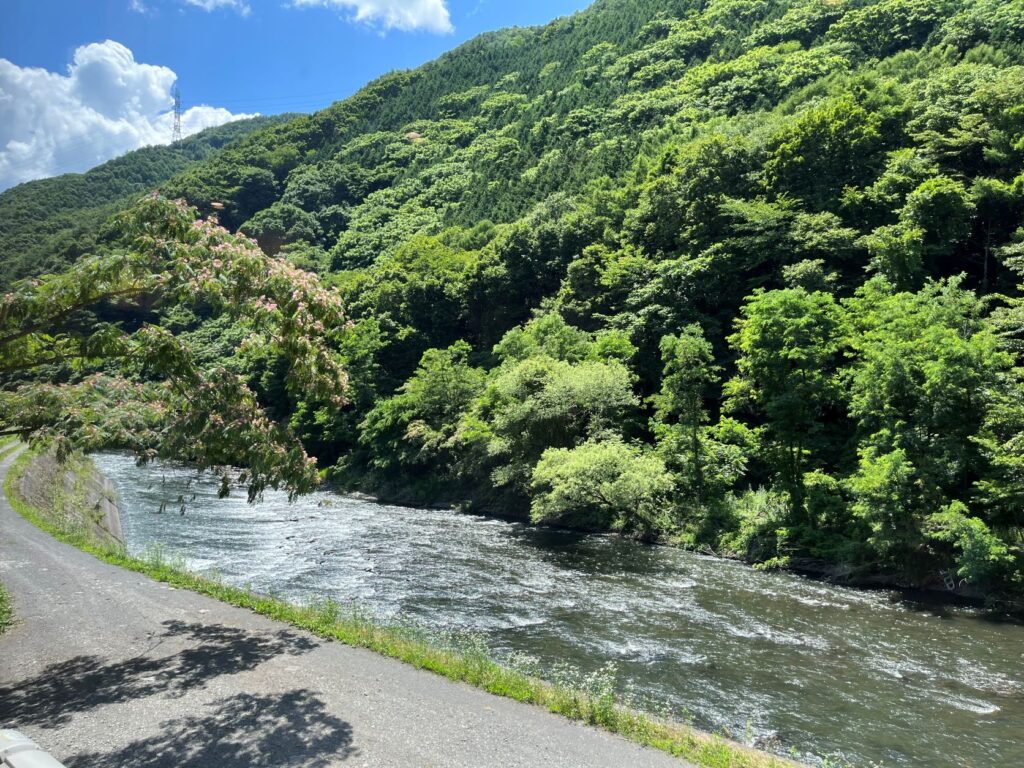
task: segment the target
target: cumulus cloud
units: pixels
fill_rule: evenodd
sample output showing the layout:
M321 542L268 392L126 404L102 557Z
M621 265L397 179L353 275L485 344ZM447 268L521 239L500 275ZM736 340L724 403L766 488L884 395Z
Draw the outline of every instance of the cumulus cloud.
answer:
M354 21L382 27L386 29L397 29L405 31L424 30L441 34L453 32L453 27L445 0L293 0L293 4L298 7L332 7L350 11Z
M237 11L244 16L248 15L251 9L245 0L184 0L185 4L200 8L208 12L223 8Z
M177 77L170 68L136 62L130 49L111 40L79 47L65 75L38 68L20 67L0 57L0 191L21 182L72 171L82 171L133 149L170 142L173 122L171 89ZM233 120L251 116L205 105L190 108L182 115L182 132L186 135Z

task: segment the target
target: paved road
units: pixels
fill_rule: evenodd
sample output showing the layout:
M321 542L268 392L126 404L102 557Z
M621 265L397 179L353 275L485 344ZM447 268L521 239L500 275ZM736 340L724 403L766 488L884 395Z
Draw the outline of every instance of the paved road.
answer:
M0 639L0 727L18 727L71 768L248 768L252 766L403 766L552 766L681 767L681 762L606 733L570 722L540 709L490 695L365 651L326 641L246 611L108 565L55 540L23 520L0 497L0 577L13 595L20 624ZM0 464L0 478L6 474L11 458Z

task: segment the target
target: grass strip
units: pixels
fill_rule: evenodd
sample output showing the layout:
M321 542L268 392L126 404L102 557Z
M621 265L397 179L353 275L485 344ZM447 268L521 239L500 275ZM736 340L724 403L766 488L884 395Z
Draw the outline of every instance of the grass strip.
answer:
M14 622L14 617L13 602L11 596L2 583L0 583L0 636L13 626ZM18 444L16 436L6 436L0 439L0 461L16 449Z
M14 618L13 603L10 594L0 582L0 635L4 634L14 623Z
M643 713L617 703L610 686L594 692L549 682L498 663L484 650L457 648L431 639L415 628L382 624L372 617L329 600L302 606L224 584L218 580L183 570L181 564L166 560L159 552L145 559L132 556L119 546L100 542L88 531L53 523L44 512L21 501L16 491L20 477L30 465L34 453L26 450L12 465L3 486L6 497L17 512L47 533L108 563L149 576L157 581L202 594L347 645L366 649L459 682L470 684L493 694L544 707L554 713L604 729L638 743L690 761L705 768L784 768L795 763L751 749L721 737Z
M15 451L20 446L20 442L16 436L6 436L0 439L0 460L2 460Z

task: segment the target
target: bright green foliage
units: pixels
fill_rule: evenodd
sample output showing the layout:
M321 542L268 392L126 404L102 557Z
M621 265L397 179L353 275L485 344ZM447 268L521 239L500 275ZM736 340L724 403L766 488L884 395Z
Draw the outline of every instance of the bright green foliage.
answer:
M976 440L984 455L991 465L985 475L978 480L977 487L990 511L990 516L1002 526L1017 528L1020 511L1024 506L1024 371L1016 369L1004 374L993 394L993 401L987 410L985 423Z
M829 38L847 41L860 47L867 55L879 57L889 55L904 48L917 47L925 41L952 7L952 3L942 0L884 0L850 11L831 28Z
M659 170L641 190L636 208L627 215L626 226L632 240L652 254L676 254L682 248L709 244L724 228L718 206L727 195L738 196L746 186L743 176L749 162L749 150L741 142L713 133L709 138L688 143L679 148L674 147L661 158Z
M669 499L674 483L673 478L662 461L655 455L617 441L604 442L588 442L572 449L554 448L546 450L533 471L531 485L535 493L531 509L531 518L536 522L562 522L588 528L617 530L638 535L650 535L668 529L672 524Z
M13 626L15 620L13 602L9 593L4 586L0 583L0 636Z
M572 363L537 356L498 370L470 410L466 439L472 444L480 447L491 462L500 462L490 475L494 483L525 489L534 466L548 447L573 447L595 437L619 432L623 422L634 416L638 401L632 390L632 378L627 368L617 361L604 362L590 361Z
M99 228L109 216L129 204L133 197L146 193L196 162L212 157L221 149L247 134L291 119L288 115L239 121L203 131L171 146L155 146L136 150L82 174L70 174L23 184L0 194L0 286L5 288L15 279L61 269L106 241Z
M928 520L929 527L928 536L935 540L952 544L956 551L957 574L969 582L983 583L990 581L1012 562L1007 546L998 536L994 535L983 521L976 517L970 517L966 506L959 501L955 501L941 511L930 516Z
M721 545L729 551L739 554L752 562L778 567L786 565L789 552L788 543L789 531L786 527L792 516L788 495L759 488L755 490L749 490L734 499L732 512L735 523L721 539Z
M408 473L419 466L431 473L439 470L451 472L452 443L461 415L483 387L484 372L468 364L469 345L461 341L446 350L432 349L425 352L415 372L394 397L381 401L369 412L361 425L360 440L370 448L373 458L369 461L375 469L386 473L401 470Z
M588 360L618 360L625 363L636 351L624 335L615 331L607 330L597 334L587 333L568 324L558 312L547 312L524 325L510 330L493 349L494 354L504 363L520 362L535 357L546 357L572 363Z
M1005 542L1011 545L1011 555L1014 559L1012 580L1018 587L1024 583L1024 564L1021 557L1021 511L1024 507L1024 367L1021 353L1024 349L1024 302L1019 298L1009 299L995 314L994 323L1008 349L1016 354L1014 367L999 374L990 395L991 399L984 422L975 440L989 465L986 472L977 480L976 486L987 524ZM1024 255L1020 246L1024 239L1018 235L1017 242L1003 249L1003 256L1008 266L1018 275L1024 274Z
M204 364L183 340L165 328L143 322L137 329L97 321L86 314L111 303L150 307L202 307L244 323L249 334L242 346L263 349L287 362L286 387L337 409L343 404L347 378L332 352L319 339L344 323L339 294L323 289L313 276L283 261L268 258L249 241L195 216L194 209L152 195L118 219L122 240L111 254L80 259L67 273L19 283L0 300L0 372L9 375L45 372L43 378L17 384L0 397L0 425L35 442L55 443L59 459L74 451L115 447L134 449L142 461L158 457L193 461L201 470L235 464L245 468L240 479L248 485L251 499L267 486L284 486L297 493L314 487L317 481L315 462L282 426L266 415L253 392L229 367ZM68 384L46 381L45 371L65 366L75 374L86 374L102 365L122 375L77 375ZM222 490L225 494L232 478L224 473Z
M668 439L666 432L674 427L683 434L674 437L676 441L688 443L684 460L678 462L683 469L681 473L687 482L688 488L699 505L705 501L705 482L704 473L707 449L702 427L707 420L705 404L710 388L718 379L712 349L699 326L686 327L679 336L665 336L660 345L665 368L661 391L654 399L657 417L662 426L659 437L663 447Z
M877 163L878 152L883 148L880 117L848 98L840 98L812 108L777 133L766 146L769 154L765 169L769 184L775 191L801 198L814 209L828 209L845 187L859 185L870 179Z
M870 267L884 277L892 284L903 289L911 289L920 286L925 277L924 250L925 233L921 229L902 223L882 226L863 238L863 242L871 256Z
M970 233L973 205L963 184L948 178L939 176L925 181L909 194L901 216L909 224L925 233L926 242L940 252L950 250L965 239Z
M916 242L908 248L910 252L918 251L924 263L924 274L942 274L947 271L939 269L942 260L959 253L960 247L971 234L975 209L970 194L963 184L943 176L936 176L924 182L908 195L906 204L900 214L901 222L906 231L913 233ZM920 287L919 281L913 287Z
M794 504L801 505L803 498L803 478L808 458L821 431L823 418L838 396L837 376L841 323L839 308L831 294L821 292L809 293L803 289L784 289L756 294L742 310L736 333L728 340L739 356L737 363L738 375L726 385L729 407L735 412L747 411L765 419L765 434L776 456L771 462L777 468L782 486L792 494Z
M915 468L907 460L906 452L901 449L883 452L873 445L862 449L857 473L849 481L849 486L856 500L852 507L854 514L868 524L872 533L868 541L873 550L888 564L894 564L908 551L921 546L923 536L917 524L921 520L916 514L915 493L918 489L914 475Z
M881 555L909 568L929 565L922 553L923 529L929 516L964 495L985 468L975 439L987 413L995 385L1011 363L991 328L980 321L981 304L955 281L935 283L916 294L894 292L883 283L870 282L850 304L856 326L850 340L854 364L847 372L850 390L850 414L857 420L860 445L860 467L850 480L855 513L872 525L872 545Z
M623 528L778 565L816 558L925 585L966 566L971 583L997 597L1024 591L1024 321L1020 273L1024 257L1024 31L1021 3L995 0L599 0L586 10L546 26L487 33L417 70L391 73L324 111L252 132L162 184L169 197L178 197L336 288L353 322L322 339L349 373L348 404L339 410L290 381L288 356L272 345L235 352L247 320L203 307L100 305L95 318L122 333L149 323L192 350L201 369L224 369L241 380L273 425L293 435L346 485L406 500L445 500L524 517L547 487L533 486L534 471L549 451L605 450L626 465L657 457L674 481L664 511ZM42 270L82 254L103 253L118 233L83 224L82 237L56 248L16 246ZM95 418L132 435L141 416L106 393ZM616 523L618 514L581 502L559 520ZM131 387L149 386L153 371L129 365ZM63 368L39 376L60 382Z
M521 327L510 330L494 348L494 352L502 362L520 362L536 356L544 356L568 362L579 362L587 358L592 346L591 335L567 324L558 313L547 313Z

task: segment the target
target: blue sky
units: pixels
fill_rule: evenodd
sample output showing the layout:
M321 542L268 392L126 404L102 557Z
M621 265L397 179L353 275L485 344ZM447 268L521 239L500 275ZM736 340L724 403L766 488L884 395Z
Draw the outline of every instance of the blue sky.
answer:
M244 114L312 111L347 96L378 75L391 70L418 66L481 32L507 26L538 24L584 8L588 0L309 0L0 0L0 189L31 178L84 169L137 146L162 142L167 131L170 88L175 79L183 92L186 133Z

